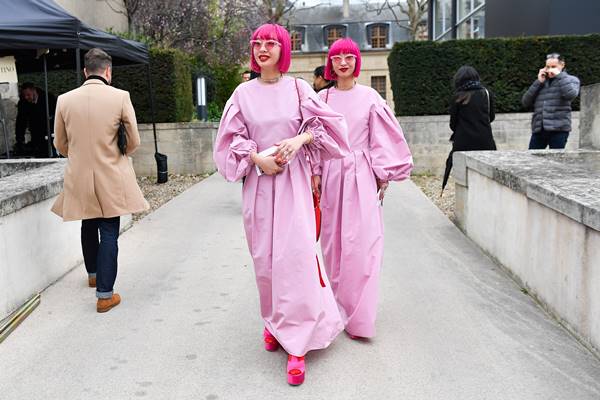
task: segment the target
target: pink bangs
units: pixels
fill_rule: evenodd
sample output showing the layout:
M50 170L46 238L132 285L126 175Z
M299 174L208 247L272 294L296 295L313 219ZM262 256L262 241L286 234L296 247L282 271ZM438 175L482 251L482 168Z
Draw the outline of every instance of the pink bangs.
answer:
M352 39L348 38L342 38L334 42L331 46L328 53L326 66L325 71L325 79L330 80L337 80L337 76L334 71L331 59L331 57L336 55L343 54L352 54L356 56L356 61L354 73L354 77L358 77L360 73L361 63L361 58L360 51L358 46Z
M279 71L282 73L286 73L289 69L291 61L291 42L289 33L283 26L275 24L264 24L257 28L252 35L252 40L277 40L281 45L281 49L280 58L278 62ZM254 57L251 48L250 50L250 66L253 71L260 74L260 68Z

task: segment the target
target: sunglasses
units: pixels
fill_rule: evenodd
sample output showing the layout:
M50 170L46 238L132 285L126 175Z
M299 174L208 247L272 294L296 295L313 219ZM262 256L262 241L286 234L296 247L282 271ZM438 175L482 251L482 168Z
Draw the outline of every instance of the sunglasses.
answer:
M331 59L333 63L338 64L342 62L342 60L346 62L347 63L351 63L355 61L356 60L356 56L351 54L349 55L343 55L345 56L337 55L331 56L330 59Z
M281 46L281 43L275 40L250 40L250 44L252 48L256 50L260 50L263 46L269 51L273 49L273 48L277 46Z

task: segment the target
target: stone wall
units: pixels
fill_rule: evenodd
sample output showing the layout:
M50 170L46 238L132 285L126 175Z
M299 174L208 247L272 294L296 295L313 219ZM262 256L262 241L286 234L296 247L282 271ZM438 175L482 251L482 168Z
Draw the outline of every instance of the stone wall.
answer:
M451 134L448 114L440 116L412 116L398 117L413 155L415 163L414 173L430 173L438 175L443 173L447 156L452 147L448 140ZM527 150L531 133L530 125L532 113L510 113L508 114L497 114L495 120L492 124L493 134L499 150ZM572 112L572 131L566 149L579 149L579 112Z
M191 123L165 123L157 124L158 151L168 156L168 165L169 173L184 174L201 174L214 172L215 168L212 157L213 143L218 127L218 123L193 122ZM135 172L140 176L156 176L157 169L154 157L155 152L152 125L142 123L139 127L142 144L132 156Z
M79 221L65 223L49 210L62 189L64 167L67 160L47 159L45 160L12 160L0 161L0 321L35 294L42 291L76 266L82 262ZM131 216L126 216L121 219L122 230L131 225ZM81 267L82 285L86 278L85 270Z
M600 354L600 224L600 180L596 179L600 171L600 151L583 150L571 151L554 151L542 150L526 152L473 152L455 153L453 174L456 182L456 215L458 224L469 237L500 264L534 297L567 328L591 349Z
M580 129L581 133L580 138L580 147L600 150L600 84L591 85L582 87L581 92L581 116Z

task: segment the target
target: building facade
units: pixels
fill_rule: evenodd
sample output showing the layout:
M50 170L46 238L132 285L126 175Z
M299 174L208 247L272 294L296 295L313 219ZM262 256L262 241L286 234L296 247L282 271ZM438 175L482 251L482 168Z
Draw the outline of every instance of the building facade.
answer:
M287 22L292 38L292 61L289 74L312 82L314 68L325 64L328 50L330 45L339 38L348 37L354 40L359 46L361 50L362 64L360 75L357 79L358 83L375 88L392 108L393 102L387 59L393 44L398 41L410 40L408 32L397 23L392 13L385 9L381 10L371 9L364 4L348 4L347 2L343 5L323 5L295 10L293 14Z
M128 32L128 19L126 10L124 0L55 0L56 3L68 12L90 26L105 31L110 29L116 32Z
M463 39L479 38L559 35L600 33L600 0L438 0L430 0L428 19L429 36L434 40Z

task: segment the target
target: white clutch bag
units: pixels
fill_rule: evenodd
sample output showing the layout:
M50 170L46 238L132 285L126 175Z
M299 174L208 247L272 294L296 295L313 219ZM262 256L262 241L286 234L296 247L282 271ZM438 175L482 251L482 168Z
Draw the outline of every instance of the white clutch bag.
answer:
M266 157L271 156L277 152L278 147L276 146L272 146L258 153L259 156ZM264 174L264 172L257 166L259 165L255 165L256 171L258 176L260 176Z

